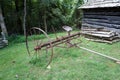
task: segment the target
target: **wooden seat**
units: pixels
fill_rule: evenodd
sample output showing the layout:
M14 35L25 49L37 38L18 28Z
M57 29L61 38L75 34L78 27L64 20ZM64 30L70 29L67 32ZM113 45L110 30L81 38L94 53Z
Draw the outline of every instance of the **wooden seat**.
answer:
M63 26L62 28L66 31L68 32L72 31L72 28L68 26Z

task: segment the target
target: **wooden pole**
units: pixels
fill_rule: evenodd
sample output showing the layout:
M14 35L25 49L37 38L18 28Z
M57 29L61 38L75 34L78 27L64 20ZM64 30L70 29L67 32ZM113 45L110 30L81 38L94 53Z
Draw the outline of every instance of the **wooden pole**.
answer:
M112 57L110 56L106 56L108 55L102 54L100 53L86 48L78 46L78 45L75 46L79 48L90 52L101 56L109 59L114 61L119 64L120 64L120 60Z

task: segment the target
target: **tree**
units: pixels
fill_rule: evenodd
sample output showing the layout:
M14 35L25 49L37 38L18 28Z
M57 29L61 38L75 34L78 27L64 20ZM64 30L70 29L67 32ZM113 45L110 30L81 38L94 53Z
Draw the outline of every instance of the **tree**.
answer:
M4 20L6 24L8 31L9 34L24 34L25 36L25 31L34 26L39 27L48 32L52 31L51 27L53 26L53 27L58 29L60 30L63 25L75 26L76 25L79 19L76 18L80 17L76 14L78 6L79 5L81 4L82 0L50 0L0 0L0 2L4 17ZM27 9L26 12L25 11L25 9ZM25 15L23 14L25 13ZM26 14L27 12L27 16ZM79 15L79 12L78 13Z
M24 0L24 10L23 23L23 28L24 34L26 37L26 0Z
M7 29L6 28L4 20L2 13L1 4L0 7L0 24L2 31L5 35L7 38L8 34Z

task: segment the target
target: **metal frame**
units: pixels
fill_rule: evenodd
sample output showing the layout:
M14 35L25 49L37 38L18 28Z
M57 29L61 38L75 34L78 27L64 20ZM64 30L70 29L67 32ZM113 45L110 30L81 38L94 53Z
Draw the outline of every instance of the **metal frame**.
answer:
M53 47L57 47L66 48L58 45L65 43L68 44L68 47L73 47L73 46L78 48L81 49L85 50L90 52L101 56L107 58L116 62L116 63L120 63L120 60L106 55L100 53L86 48L82 47L81 47L77 45L79 43L71 43L71 40L76 39L79 37L81 36L79 35L84 35L80 32L74 33L75 34L70 34L70 31L66 31L68 32L68 35L63 37L59 37L58 39L58 36L55 40L51 40L47 34L46 32L39 28L35 27L31 28L30 30L35 29L40 31L47 37L48 41L48 42L41 44L37 45L34 47L34 51L38 51L43 49L44 47L44 50L48 51L46 50L51 49L51 54L52 52L51 57L46 66L49 66L52 61L53 55ZM30 54L28 43L28 35L27 33L26 40L26 45L29 56Z

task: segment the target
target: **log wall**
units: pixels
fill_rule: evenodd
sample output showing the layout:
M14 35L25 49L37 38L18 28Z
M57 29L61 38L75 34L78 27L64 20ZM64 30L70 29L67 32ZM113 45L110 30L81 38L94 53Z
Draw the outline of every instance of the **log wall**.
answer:
M83 9L84 14L83 15L82 24L83 28L85 26L91 27L95 27L98 28L99 27L103 27L109 30L115 31L119 33L120 33L120 7L114 7L112 8L97 8L87 9Z

